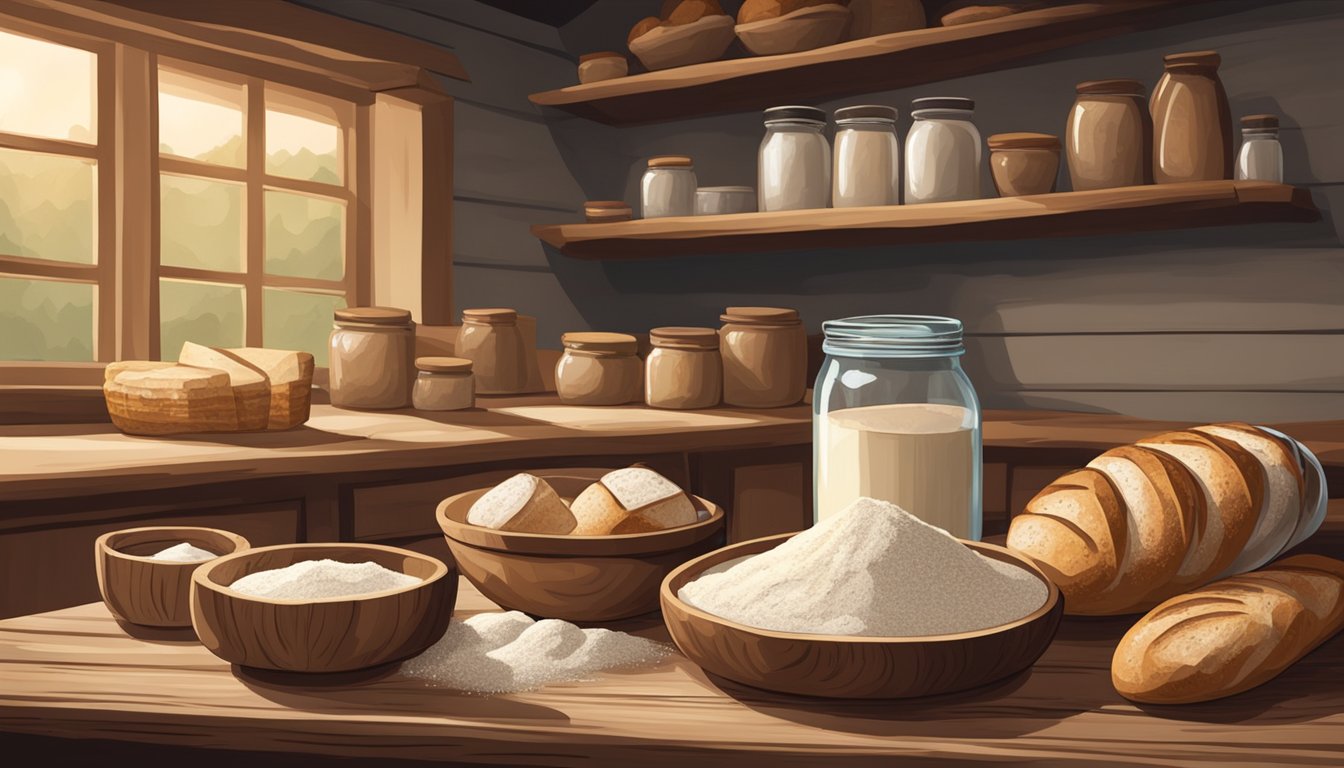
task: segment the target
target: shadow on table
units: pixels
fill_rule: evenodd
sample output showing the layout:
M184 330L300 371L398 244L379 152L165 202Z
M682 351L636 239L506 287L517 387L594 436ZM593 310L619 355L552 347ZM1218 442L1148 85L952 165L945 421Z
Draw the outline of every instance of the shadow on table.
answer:
M120 619L116 619L118 626L128 635L139 640L153 644L174 645L199 645L200 641L192 627L151 627L132 624Z

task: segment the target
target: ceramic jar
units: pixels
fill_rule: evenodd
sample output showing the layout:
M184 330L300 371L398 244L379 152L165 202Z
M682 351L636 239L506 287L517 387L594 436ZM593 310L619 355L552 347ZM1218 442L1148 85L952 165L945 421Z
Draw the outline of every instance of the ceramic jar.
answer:
M648 168L643 176L641 184L642 216L647 219L657 217L694 216L697 180L691 158L683 156L663 156L648 159Z
M1076 87L1077 96L1068 118L1066 129L1066 156L1073 190L1078 191L1150 184L1152 180L1152 125L1144 101L1144 85L1136 80L1114 79L1079 83Z
M897 205L900 201L900 147L896 129L897 109L879 105L839 108L834 114L837 127L835 136L832 207L851 207Z
M653 329L650 334L652 349L645 362L645 403L651 407L673 409L692 409L709 408L719 404L721 399L723 376L723 365L719 350L720 340L718 332L710 328L665 327Z
M528 365L525 357L526 349L518 323L516 310L503 308L464 309L462 325L456 344L456 355L472 362L476 393L482 394L516 394L526 390Z
M556 367L556 387L559 398L563 403L575 405L618 405L640 401L642 394L643 365L637 356L637 341L634 336L618 333L588 332L575 332L562 335L563 353Z
M980 193L981 135L972 120L975 101L966 98L936 97L915 99L912 103L914 121L906 141L905 156L906 162L905 203L910 204L979 199Z
M1229 104L1217 72L1222 59L1213 50L1168 55L1164 57L1165 71L1154 90L1149 106L1154 132L1153 180L1158 183L1229 179L1233 174L1232 127Z
M802 399L806 389L807 355L806 334L797 310L765 307L730 307L721 315L720 348L724 371L723 402L728 405L752 408L766 408L793 405Z
M474 386L471 361L464 358L448 357L421 357L416 359L417 375L412 393L412 400L415 408L428 411L447 411L467 409L474 407Z
M1236 178L1240 180L1251 180L1283 183L1283 152L1278 138L1279 122L1278 116L1264 114L1241 117L1242 133L1242 144L1237 159Z
M331 403L337 407L364 409L394 409L409 406L411 393L415 334L411 313L407 310L387 307L359 307L335 310L334 327L329 337L329 384Z
M758 160L758 209L762 212L827 208L831 196L831 147L823 132L826 124L826 112L807 106L781 106L765 110L765 135L760 146Z
M1052 135L1036 133L1008 133L991 135L987 141L990 152L990 165L993 182L1000 197L1045 194L1055 191L1060 162L1060 144L1058 138Z

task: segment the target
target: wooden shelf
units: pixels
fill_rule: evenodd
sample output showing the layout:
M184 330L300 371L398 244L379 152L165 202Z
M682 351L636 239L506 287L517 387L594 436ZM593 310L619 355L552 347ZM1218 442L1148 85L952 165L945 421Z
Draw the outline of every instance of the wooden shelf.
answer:
M931 28L877 36L798 53L724 60L653 72L533 94L531 101L609 124L639 124L833 98L900 88L994 70L1035 54L1121 34L1244 9L1243 3L1205 0L1107 0L1103 2L1077 2L964 25Z
M1272 222L1310 222L1320 218L1307 190L1268 182L1210 181L931 204L666 218L595 224L534 225L532 233L568 256L586 259L624 260L734 252L757 252L972 240L996 240L1080 236L1122 232Z

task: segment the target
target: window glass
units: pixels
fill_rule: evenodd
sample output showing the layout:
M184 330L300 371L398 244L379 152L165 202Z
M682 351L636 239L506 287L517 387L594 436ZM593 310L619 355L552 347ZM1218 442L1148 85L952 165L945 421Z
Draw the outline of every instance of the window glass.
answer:
M0 276L0 360L55 361L92 361L94 357L94 331L95 285L87 284Z
M96 142L96 55L91 52L0 30L0 132L5 132L92 144Z
M238 347L244 345L244 299L242 287L224 284L166 279L160 281L160 350L162 360L176 360L185 341L211 346Z
M268 103L265 119L266 145L266 172L273 175L339 185L342 181L340 130L335 123L271 108Z
M160 152L218 165L244 167L246 160L245 117L246 103L246 86L205 78L161 66L158 73L159 100L158 104L159 142Z
M343 234L344 206L341 202L295 193L268 190L265 195L266 234L265 239L265 272L272 275L338 280L344 276L344 253Z
M263 296L263 345L270 348L302 350L313 354L316 366L326 366L328 362L328 341L333 319L333 312L346 306L344 296L265 288Z
M244 185L185 176L162 174L160 178L160 245L161 263L165 265L221 271L240 272L244 270Z
M91 265L95 262L96 200L96 170L94 161L81 158L0 148L0 256L6 255Z

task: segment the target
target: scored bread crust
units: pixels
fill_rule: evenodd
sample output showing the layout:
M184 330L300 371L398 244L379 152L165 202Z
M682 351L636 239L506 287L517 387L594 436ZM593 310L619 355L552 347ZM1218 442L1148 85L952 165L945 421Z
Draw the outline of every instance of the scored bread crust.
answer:
M602 535L648 532L689 525L699 520L694 505L682 489L656 472L641 466L612 471L583 491L572 503L571 508L578 522L573 535Z
M1031 557L1065 595L1065 603L1073 613L1093 613L1090 607L1097 596L1114 582L1122 565L1122 558L1127 546L1128 524L1122 498L1107 476L1095 468L1083 468L1067 473L1038 493L1012 521L1007 538L1008 546Z
M1213 700L1248 690L1270 680L1344 627L1344 562L1317 555L1301 555L1285 559L1262 570L1225 579L1165 601L1135 624L1120 641L1112 659L1112 683L1119 694L1140 703L1177 704Z
M469 524L510 532L549 534L567 534L573 531L578 521L550 484L543 479L527 473L519 473L491 489L473 504L466 518Z

